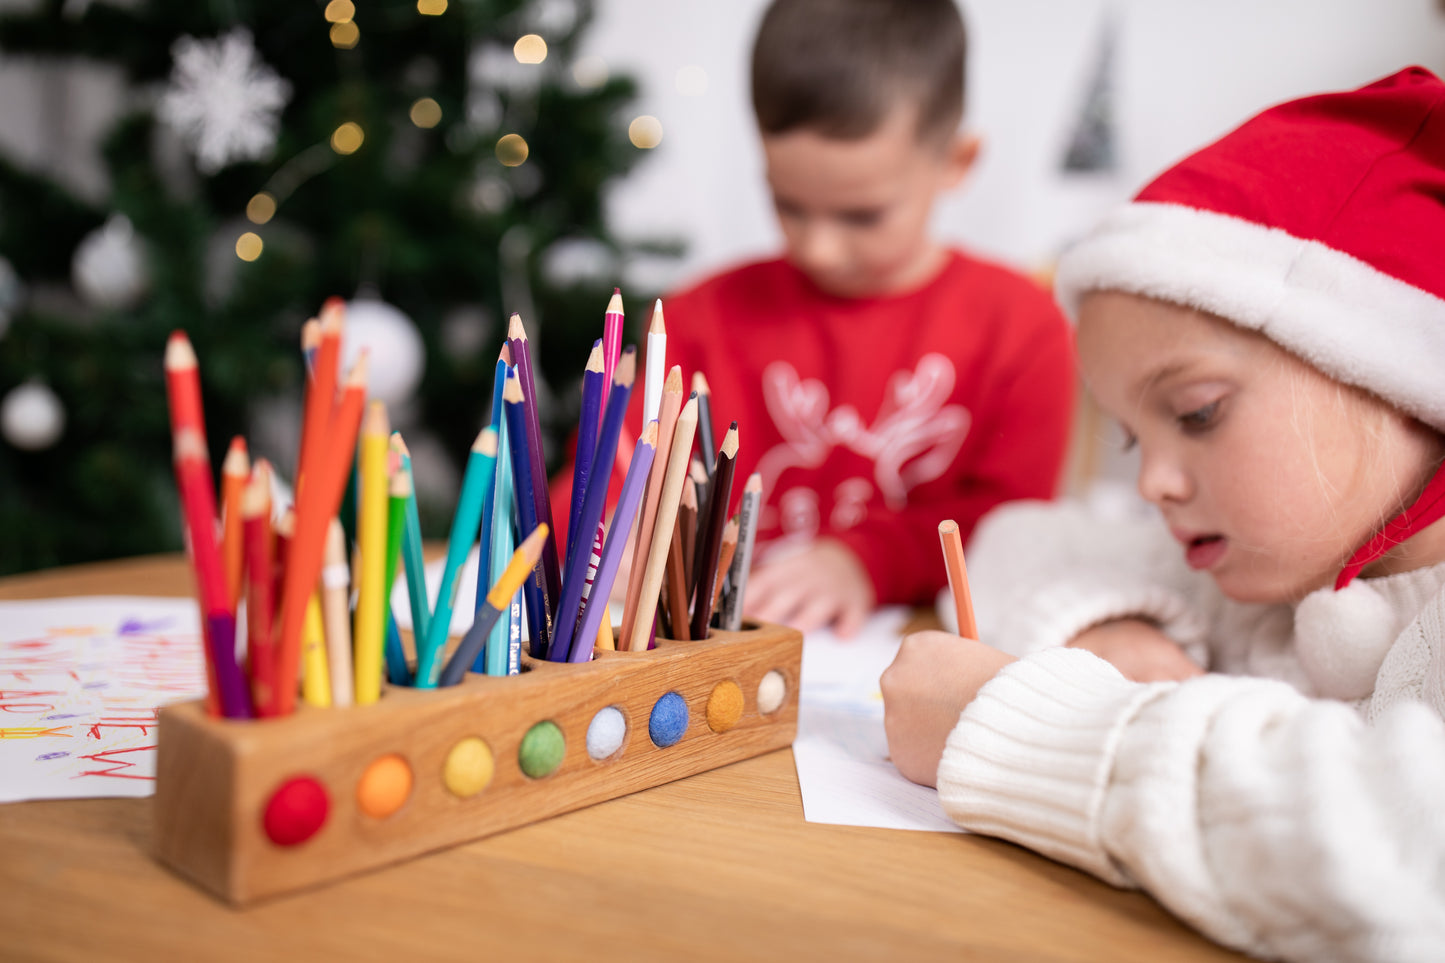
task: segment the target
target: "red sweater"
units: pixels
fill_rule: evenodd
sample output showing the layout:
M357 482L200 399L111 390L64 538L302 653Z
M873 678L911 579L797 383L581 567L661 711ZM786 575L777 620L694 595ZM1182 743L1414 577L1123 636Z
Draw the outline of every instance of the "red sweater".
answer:
M843 299L825 294L783 259L750 264L712 278L665 301L668 367L681 364L685 389L694 371L702 370L711 386L714 435L719 444L731 420L740 423L733 508L750 472L762 473L765 508L759 521L758 552L773 544L831 535L848 545L867 567L880 603L927 603L947 580L936 528L942 519L955 518L966 537L982 514L1003 500L1052 497L1067 442L1074 395L1072 332L1045 290L1010 270L950 250L947 264L931 282L911 293L883 298ZM556 476L552 497L565 523L571 468ZM640 430L641 365L626 435L634 439Z

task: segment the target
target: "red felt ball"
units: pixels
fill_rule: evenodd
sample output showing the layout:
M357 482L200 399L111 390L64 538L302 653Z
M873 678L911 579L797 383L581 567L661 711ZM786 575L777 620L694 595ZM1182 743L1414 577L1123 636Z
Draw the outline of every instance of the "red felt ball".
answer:
M271 841L280 846L298 845L313 836L325 823L329 810L329 799L323 785L312 777L302 776L290 779L276 789L266 806L263 817L264 830Z

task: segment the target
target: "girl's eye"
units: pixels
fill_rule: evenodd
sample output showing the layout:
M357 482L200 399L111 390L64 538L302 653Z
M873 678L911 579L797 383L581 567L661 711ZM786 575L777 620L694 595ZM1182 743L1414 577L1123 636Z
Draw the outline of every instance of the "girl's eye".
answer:
M1216 401L1194 410L1178 416L1177 421L1186 432L1196 433L1206 430L1212 426L1218 413L1220 402Z
M1125 452L1129 452L1137 446L1138 441L1136 436L1127 429L1121 426L1121 430L1123 437L1121 443L1121 450Z

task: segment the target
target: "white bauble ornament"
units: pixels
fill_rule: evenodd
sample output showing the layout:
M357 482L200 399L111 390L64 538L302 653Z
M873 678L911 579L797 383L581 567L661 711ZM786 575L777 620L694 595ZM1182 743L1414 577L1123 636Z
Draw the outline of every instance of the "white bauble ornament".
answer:
M103 226L87 235L77 248L72 261L72 282L82 298L90 305L104 309L123 310L132 306L144 295L149 282L148 271L140 241L127 217L118 214L111 216Z
M39 381L28 381L11 390L0 404L0 432L12 447L30 451L44 450L54 445L64 431L65 413L60 400L49 387Z
M425 359L424 344L412 321L394 306L375 298L359 297L346 305L342 358L343 371L353 365L364 347L368 350L368 395L392 405L397 405L411 398L424 373Z

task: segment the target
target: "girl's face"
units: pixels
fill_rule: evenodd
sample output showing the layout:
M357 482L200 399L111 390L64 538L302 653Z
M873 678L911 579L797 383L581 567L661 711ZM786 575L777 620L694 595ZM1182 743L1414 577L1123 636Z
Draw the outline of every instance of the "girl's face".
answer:
M1129 443L1140 446L1139 490L1143 497L1158 506L1191 567L1209 572L1225 595L1242 602L1292 602L1334 581L1347 558L1383 523L1410 503L1428 480L1445 449L1436 433L1363 391L1341 385L1258 335L1196 310L1116 292L1094 292L1083 300L1077 332L1083 378L1102 408L1120 421ZM1367 576L1400 571L1445 559L1445 526L1437 524L1366 569Z

